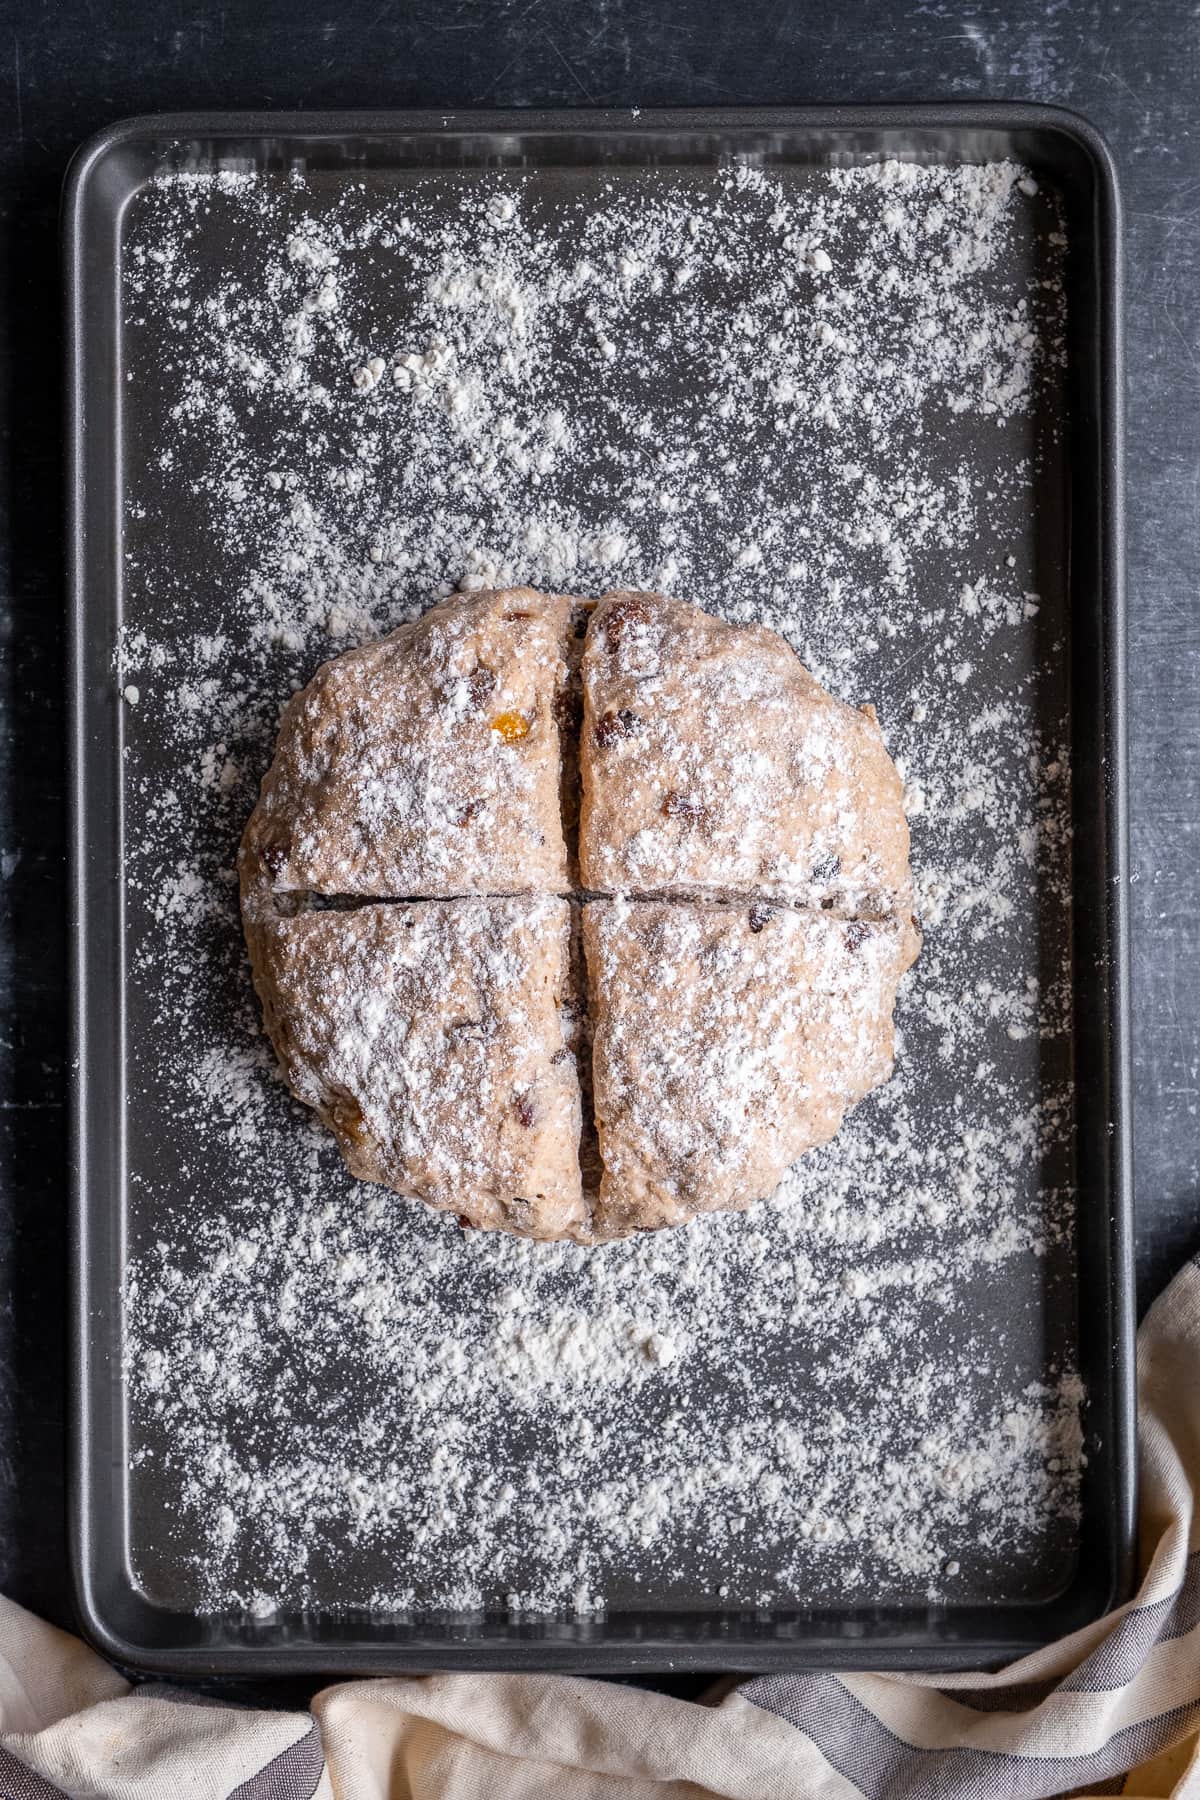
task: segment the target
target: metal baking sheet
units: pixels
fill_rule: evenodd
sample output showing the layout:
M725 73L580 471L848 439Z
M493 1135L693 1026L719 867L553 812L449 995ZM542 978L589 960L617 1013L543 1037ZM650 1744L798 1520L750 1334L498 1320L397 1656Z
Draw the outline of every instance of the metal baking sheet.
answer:
M70 323L73 933L76 991L74 1553L81 1622L97 1643L125 1663L178 1672L494 1667L962 1666L1006 1658L1093 1618L1127 1590L1133 1537L1132 1344L1124 874L1119 205L1105 146L1083 121L1044 108L979 107L657 113L171 117L119 124L80 151L67 186L65 221ZM1065 1366L1077 1369L1085 1391L1078 1517L1056 1517L1008 1548L982 1528L998 1500L982 1491L936 1577L819 1557L751 1531L743 1554L681 1529L666 1555L608 1560L602 1605L539 1607L510 1597L537 1584L538 1549L495 1530L495 1580L463 1607L443 1603L459 1551L452 1528L433 1549L407 1550L402 1534L314 1532L305 1579L273 1594L248 1520L245 1554L204 1535L213 1515L188 1513L184 1447L126 1372L123 1306L136 1303L164 1240L185 1285L212 1251L212 1222L247 1217L246 1164L193 1121L179 1084L170 971L148 980L164 924L161 870L175 848L202 841L210 860L232 857L238 820L205 803L158 805L183 780L179 729L117 676L119 642L217 630L222 587L251 573L238 537L216 545L201 500L166 444L179 336L156 308L130 299L130 259L154 253L152 183L163 174L276 182L279 218L348 204L369 236L371 215L411 189L427 232L432 181L448 210L512 190L540 218L582 216L613 192L713 196L739 167L794 185L887 158L934 165L1022 163L1039 193L1006 277L1035 283L1048 233L1065 243L1061 369L1027 426L1036 479L1001 518L1017 576L1037 591L1037 607L970 674L1001 694L1023 670L1046 741L1069 743L1069 842L1014 929L1035 972L1066 972L1067 1033L1047 1045L1016 1026L1001 1045L1015 1081L1062 1092L1070 1130L1030 1174L1035 1188L1070 1196L1071 1226L933 1304L921 1327L943 1383L961 1368L1014 1393ZM773 1378L801 1428L831 1413L827 1379L851 1420L862 1394L796 1334ZM197 936L211 1030L247 1011L235 915L228 910ZM236 642L216 652L246 682L264 756L271 708L305 668ZM212 295L253 248L231 211L213 208L190 241ZM351 1354L330 1359L297 1401L318 1440L331 1411L368 1404ZM906 1066L929 1069L928 1116L954 1105L968 1071L939 1069L932 1041L903 1016ZM437 1304L464 1318L497 1300L479 1257L453 1268ZM688 1393L720 1430L746 1393L728 1369ZM328 1147L314 1151L334 1217L363 1207ZM445 1225L405 1210L387 1222L417 1260ZM536 1427L514 1425L504 1452L521 1479L540 1469ZM402 276L381 250L367 314L401 304ZM884 646L872 694L885 716L898 702ZM922 575L934 603L953 572L933 558ZM650 1407L639 1414L647 1448L671 1420ZM267 1129L302 1135L282 1094ZM749 1371L758 1349L748 1334L731 1360ZM696 372L671 376L684 407ZM871 1316L887 1325L884 1287Z

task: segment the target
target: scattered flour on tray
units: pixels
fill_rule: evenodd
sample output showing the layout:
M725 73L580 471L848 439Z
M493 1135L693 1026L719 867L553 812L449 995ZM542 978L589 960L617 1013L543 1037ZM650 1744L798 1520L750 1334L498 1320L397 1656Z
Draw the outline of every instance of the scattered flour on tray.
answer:
M126 1348L144 1580L213 1610L330 1605L586 1612L708 1593L731 1606L1047 1590L1070 1558L1084 1449L1074 1341L1068 981L1070 862L1064 649L1041 610L1040 584L1056 582L1053 491L1062 349L1061 230L1055 200L1014 164L947 170L891 163L821 172L750 167L530 175L455 171L365 186L352 176L165 176L135 200L125 228L127 616L113 679L125 696L132 1118ZM850 700L874 700L906 781L926 948L901 997L897 1075L761 1207L591 1252L460 1232L453 1221L349 1180L327 1135L285 1095L257 1021L238 926L233 856L286 697L328 655L389 628L450 590L517 581L587 593L649 585L784 631L818 678Z

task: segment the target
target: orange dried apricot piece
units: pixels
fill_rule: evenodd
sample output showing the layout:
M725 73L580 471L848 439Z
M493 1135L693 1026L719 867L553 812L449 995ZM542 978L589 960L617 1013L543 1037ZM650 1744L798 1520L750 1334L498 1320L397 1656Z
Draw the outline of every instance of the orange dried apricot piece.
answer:
M520 741L528 735L530 728L530 720L524 715L514 710L497 715L491 722L491 729L498 734L506 744L512 744Z

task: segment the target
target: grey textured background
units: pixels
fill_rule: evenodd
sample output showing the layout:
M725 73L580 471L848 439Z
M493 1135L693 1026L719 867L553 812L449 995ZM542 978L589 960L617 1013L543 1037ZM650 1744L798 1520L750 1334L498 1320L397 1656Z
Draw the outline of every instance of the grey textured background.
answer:
M1199 1242L1197 1124L1200 1095L1200 926L1193 905L1200 855L1195 823L1200 775L1200 536L1200 9L1174 0L1138 7L1069 0L960 8L942 4L679 0L415 0L354 0L336 7L281 0L225 6L161 0L20 5L0 0L0 452L3 681L0 687L0 1246L0 1589L61 1620L68 1617L62 1518L64 1162L61 483L57 194L71 147L96 128L128 113L195 107L741 103L999 98L1054 102L1084 111L1110 138L1122 172L1128 220L1129 500L1136 1148L1139 1279L1143 1306Z

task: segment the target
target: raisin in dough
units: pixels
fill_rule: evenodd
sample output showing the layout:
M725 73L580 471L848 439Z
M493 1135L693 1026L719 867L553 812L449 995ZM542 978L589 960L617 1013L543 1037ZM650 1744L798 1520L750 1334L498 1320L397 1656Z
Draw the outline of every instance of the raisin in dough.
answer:
M592 1225L598 1237L683 1223L703 1211L743 1207L773 1191L792 1161L836 1134L846 1110L890 1075L893 1055L893 1008L899 979L915 958L920 940L908 919L844 920L821 910L615 901L585 907L584 933L595 1019L593 1053L594 1105L603 1173Z
M242 857L243 886L261 876L265 891L431 898L463 894L566 890L569 872L561 822L559 716L569 687L574 638L572 603L566 598L515 589L452 597L382 640L351 650L324 665L284 709L274 762L245 835Z
M321 909L263 921L247 930L253 969L268 1031L291 1088L333 1131L352 1174L457 1213L468 1223L547 1239L585 1229L579 1161L580 1095L574 1059L568 1047L570 919L566 900L532 897Z
M911 909L909 842L899 779L870 706L857 710L832 697L814 680L782 637L765 627L731 625L681 601L647 594L610 594L596 604L583 655L582 807L580 857L583 886L596 891L779 897L801 904L877 916Z

